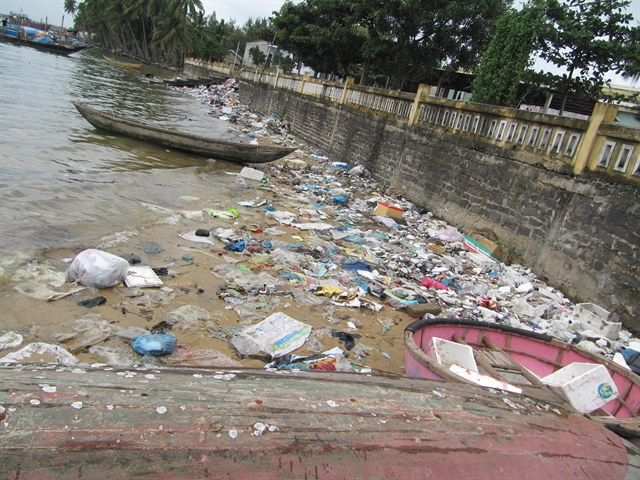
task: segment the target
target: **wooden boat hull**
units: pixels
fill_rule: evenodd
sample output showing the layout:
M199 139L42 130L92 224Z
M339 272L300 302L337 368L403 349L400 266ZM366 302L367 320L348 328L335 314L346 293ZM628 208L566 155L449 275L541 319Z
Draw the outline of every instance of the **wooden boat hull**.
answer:
M406 372L409 377L431 379L452 382L464 382L461 378L427 356L424 350L433 336L451 341L456 334L475 349L483 349L483 337L488 338L503 350L516 362L540 377L544 377L574 362L600 364L606 367L619 392L619 397L607 403L598 411L593 413L591 418L632 440L640 444L640 376L602 357L556 339L550 336L518 329L512 327L467 320L435 318L416 321L405 328L405 364ZM554 402L550 397L546 400Z
M108 62L115 65L127 68L137 69L142 67L142 63L135 63L117 60L103 55L103 58Z
M123 117L102 112L78 103L74 102L75 107L84 116L87 121L97 128L170 147L216 159L225 160L237 163L264 163L273 161L283 157L293 152L296 148L288 148L227 142L201 136L168 130Z
M538 479L542 478L611 479L638 478L638 450L616 435L581 416L560 408L556 412L537 402L476 387L417 379L322 372L279 373L262 370L207 369L194 367L117 370L97 368L23 365L0 367L0 420L0 477L27 479L81 477L94 479L146 477L162 479L205 478L301 478L334 479L445 478Z
M19 45L31 47L43 51L65 55L73 54L88 48L88 45L74 46L69 46L57 44L52 45L50 44L43 44L35 42L27 38L19 38L6 34L0 33L0 40Z

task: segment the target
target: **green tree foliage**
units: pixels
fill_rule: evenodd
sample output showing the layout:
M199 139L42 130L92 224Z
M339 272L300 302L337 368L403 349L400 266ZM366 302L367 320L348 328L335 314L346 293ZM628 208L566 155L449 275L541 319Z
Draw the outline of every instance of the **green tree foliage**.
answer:
M544 12L539 3L529 3L519 11L511 9L496 22L495 34L483 56L472 87L472 93L474 102L513 107L518 107L518 87L526 74L526 69L532 65L532 52L535 48L540 35L545 30Z
M364 83L370 72L375 75L387 75L393 78L392 86L400 86L406 80L419 81L436 68L456 70L460 67L469 69L474 67L488 44L493 23L510 4L510 0L305 0L297 5L290 1L284 4L272 19L277 45L290 52L314 70L343 76L361 72Z
M249 49L249 55L253 63L258 67L259 67L265 64L267 57L267 55L261 50L256 46L255 46Z
M65 12L75 14L75 27L93 33L95 40L105 47L135 56L149 61L173 63L177 67L181 67L185 54L211 61L222 61L231 49L235 51L240 43L240 55L247 41L256 40L269 23L266 19L249 19L243 28L237 27L234 21L217 20L215 12L209 16L205 16L201 0L65 0Z
M633 16L628 8L631 0L546 0L547 6L546 12L550 29L540 52L540 57L567 72L561 75L546 75L544 81L548 86L564 93L561 115L568 93L571 91L597 98L606 82L606 73L633 75L640 73L640 26L630 27Z

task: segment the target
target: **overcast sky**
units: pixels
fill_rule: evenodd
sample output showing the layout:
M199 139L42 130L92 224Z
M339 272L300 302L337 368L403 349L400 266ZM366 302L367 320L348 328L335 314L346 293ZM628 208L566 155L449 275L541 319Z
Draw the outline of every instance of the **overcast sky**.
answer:
M207 15L216 12L217 18L226 20L235 19L237 25L242 26L249 18L268 17L275 10L279 10L285 0L202 0ZM50 23L61 25L63 15L65 15L65 25L72 25L72 20L69 15L64 13L64 0L0 0L0 13L7 14L12 11L19 12L21 8L26 15L34 21L44 21L47 16Z
M285 0L202 0L207 16L215 12L218 19L228 20L232 19L236 21L236 25L241 26L250 18L267 17L271 15L273 11L279 10ZM44 21L47 16L50 24L61 25L63 15L65 16L64 25L68 26L73 24L72 18L64 13L64 0L0 0L0 13L7 14L12 11L19 12L21 8L25 14L34 21ZM636 20L640 21L640 0L633 0L629 8ZM620 78L614 78L613 82L617 84L634 85L629 81L625 81ZM536 68L544 68L544 66L536 64Z

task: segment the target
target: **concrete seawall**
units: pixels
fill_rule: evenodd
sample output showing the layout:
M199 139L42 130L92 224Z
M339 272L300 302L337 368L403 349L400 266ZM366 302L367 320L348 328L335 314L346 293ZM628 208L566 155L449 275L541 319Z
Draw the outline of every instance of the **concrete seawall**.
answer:
M240 84L240 100L262 114L275 113L291 122L293 133L309 142L335 160L362 164L371 171L375 179L403 193L406 197L466 232L472 227L490 228L496 232L502 241L515 248L518 255L545 282L561 290L576 303L593 302L612 312L612 320L621 319L628 328L640 333L640 196L638 186L618 181L596 172L586 172L579 176L573 175L570 168L549 169L544 159L421 126L409 126L392 118L286 90L242 80Z

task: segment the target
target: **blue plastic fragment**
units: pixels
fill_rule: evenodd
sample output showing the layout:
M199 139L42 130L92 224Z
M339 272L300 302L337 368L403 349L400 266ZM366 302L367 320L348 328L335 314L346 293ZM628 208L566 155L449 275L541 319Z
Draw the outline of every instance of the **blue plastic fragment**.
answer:
M225 246L225 250L238 252L242 252L245 248L245 242L246 241L242 240L231 245Z
M332 198L334 199L334 203L342 204L346 204L347 201L346 197L345 197L341 195L336 195Z
M151 334L132 338L132 347L135 352L141 355L150 354L156 356L172 354L177 346L177 339L171 335L167 334Z

